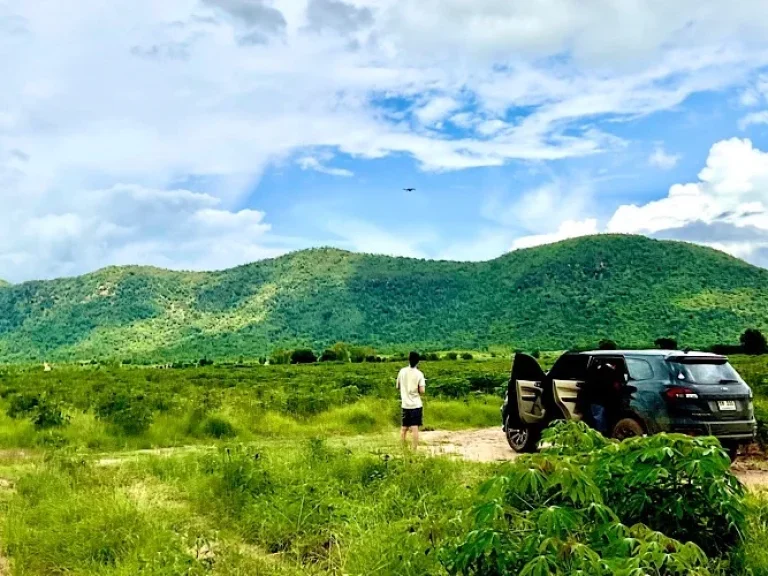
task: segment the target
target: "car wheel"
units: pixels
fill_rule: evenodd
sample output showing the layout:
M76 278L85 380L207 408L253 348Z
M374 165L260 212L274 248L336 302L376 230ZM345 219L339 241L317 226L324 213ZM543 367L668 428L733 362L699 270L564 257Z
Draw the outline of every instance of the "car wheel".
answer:
M538 430L527 426L520 428L511 428L505 425L505 434L509 445L514 451L519 453L534 452L538 444L539 436Z
M623 418L614 425L611 435L611 437L620 441L629 438L643 436L645 432L641 424L633 418Z

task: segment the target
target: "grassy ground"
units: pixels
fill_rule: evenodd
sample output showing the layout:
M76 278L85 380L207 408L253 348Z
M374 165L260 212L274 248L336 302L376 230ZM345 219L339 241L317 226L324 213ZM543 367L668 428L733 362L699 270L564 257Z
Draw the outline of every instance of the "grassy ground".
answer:
M0 574L35 575L62 574L149 575L410 575L443 574L438 550L465 531L479 481L493 475L497 466L403 453L396 440L398 406L393 384L397 364L232 368L161 370L56 368L54 372L7 370L0 373L0 557ZM425 363L429 391L427 421L429 428L450 429L497 426L499 415L498 389L508 377L509 361L490 358L486 361ZM752 494L745 548L747 563L755 576L768 575L768 498ZM758 393L758 407L764 407L768 358L734 358L734 363ZM189 445L189 450L127 458L124 450Z

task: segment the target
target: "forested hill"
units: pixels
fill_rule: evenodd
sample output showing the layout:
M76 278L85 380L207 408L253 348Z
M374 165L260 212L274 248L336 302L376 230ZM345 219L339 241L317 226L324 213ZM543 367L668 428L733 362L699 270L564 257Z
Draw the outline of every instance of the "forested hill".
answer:
M0 291L0 361L104 358L146 360L247 357L265 354L279 347L309 346L318 350L337 341L371 345L380 350L473 348L497 345L528 349L555 349L592 344L605 337L626 346L647 345L659 336L670 336L691 347L736 341L746 327L768 328L768 272L713 250L688 244L650 240L642 237L608 235L576 239L511 253L486 263L462 263L373 256L330 249L313 249L220 272L184 273L141 267L110 268L76 278L4 286Z

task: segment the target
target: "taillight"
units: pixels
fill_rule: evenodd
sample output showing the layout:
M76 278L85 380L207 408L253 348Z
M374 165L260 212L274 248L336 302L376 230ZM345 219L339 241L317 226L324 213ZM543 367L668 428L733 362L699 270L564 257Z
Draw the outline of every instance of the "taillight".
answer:
M680 386L673 386L665 389L664 396L668 399L672 400L691 399L698 399L698 394L691 389L686 387Z

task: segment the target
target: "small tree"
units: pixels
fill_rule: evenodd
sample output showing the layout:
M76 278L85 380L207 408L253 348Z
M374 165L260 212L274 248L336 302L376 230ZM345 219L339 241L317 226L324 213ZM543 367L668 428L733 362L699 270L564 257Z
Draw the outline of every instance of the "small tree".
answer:
M270 364L289 364L291 361L291 352L287 350L282 349L278 349L273 352L270 360Z
M350 346L343 342L338 342L329 349L336 354L336 360L339 361L348 362L350 359Z
M614 341L607 339L601 339L597 347L601 350L617 350L617 345Z
M744 353L753 355L762 354L768 352L768 343L765 336L758 330L750 328L743 333L740 338L740 342L743 349Z
M445 357L446 358L449 360L455 360L458 358L458 354L455 352L448 352Z
M676 340L672 338L664 337L660 337L655 340L654 344L658 349L667 350L677 350L678 344Z
M317 362L317 358L313 351L309 349L297 349L292 352L291 357L291 364L309 364Z
M338 356L335 350L327 349L322 352L320 359L320 362L333 362L339 360Z
M473 359L473 355L470 353L466 352L461 354L461 358L464 360L471 360Z

